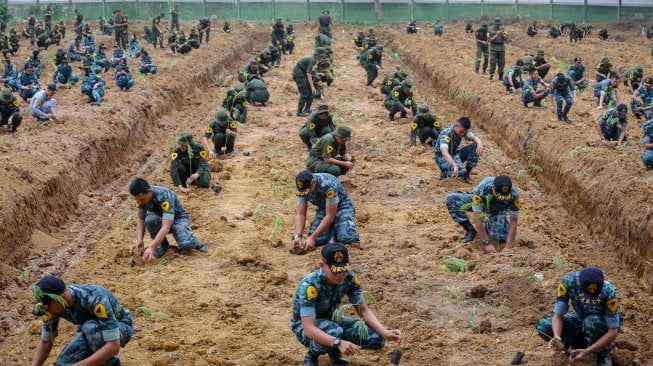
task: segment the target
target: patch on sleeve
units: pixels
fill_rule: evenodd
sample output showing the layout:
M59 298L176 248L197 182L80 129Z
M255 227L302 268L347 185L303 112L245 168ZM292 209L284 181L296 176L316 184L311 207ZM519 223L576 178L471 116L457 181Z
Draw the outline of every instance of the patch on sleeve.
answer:
M477 195L474 195L472 201L473 204L477 205L482 203L482 199L481 196Z
M413 130L417 129L417 125L416 123L412 123L411 126L412 130Z
M522 198L518 198L518 199L514 201L514 206L518 208L521 208L523 203L521 199Z
M53 319L53 315L48 312L46 312L43 316L43 321L49 321Z
M326 147L326 152L329 154L333 152L334 150L334 148L330 145Z
M561 283L559 283L557 290L557 297L562 297L566 295L567 293L567 288Z
M36 101L36 105L41 105L42 104L42 100L38 99Z
M206 133L211 134L213 134L213 129L210 127L208 127L206 131Z
M104 305L100 303L95 306L93 311L94 313L98 318L107 319L108 317L105 306Z
M318 291L316 287L311 285L312 286L308 286L306 292L307 290L307 299L310 301L317 298L318 294Z
M201 157L205 159L206 159L207 155L207 152L204 150L203 150L199 153L200 157Z
M449 143L451 140L449 136L444 136L444 141L447 143Z
M609 116L606 112L604 115L603 113L602 119L606 120L610 117Z
M326 193L326 197L329 199L333 199L335 196L335 192L333 188L329 189Z
M393 82L392 80L388 80L386 83L386 85L390 86L391 84L392 86Z
M611 298L613 299L608 300L606 304L606 305L612 314L616 314L618 309L618 300L615 298Z
M411 97L412 101L416 101L416 97L414 95Z
M435 120L433 123L433 126L437 128L440 128L441 126L441 124L439 120Z
M355 285L360 286L360 282L357 276L354 276L353 281Z
M370 60L373 59L373 55L369 54L368 56L368 60L369 58Z
M314 123L310 123L309 125L309 129L311 130L315 129L315 125Z
M393 93L395 97L398 97L399 96L399 92L397 91L396 91Z
M176 160L176 159L178 156L179 155L175 152L171 154L171 158L172 160Z
M242 104L243 107L246 108L247 108L249 104L248 103L247 101L244 101Z
M139 202L135 202L135 204L136 208L140 208L140 203Z
M236 122L234 121L230 123L229 126L231 128L236 128L237 126Z
M19 100L14 100L13 103L14 106L18 107L20 105L18 101Z
M168 201L164 201L161 205L162 210L166 212L168 212L170 208L170 205Z

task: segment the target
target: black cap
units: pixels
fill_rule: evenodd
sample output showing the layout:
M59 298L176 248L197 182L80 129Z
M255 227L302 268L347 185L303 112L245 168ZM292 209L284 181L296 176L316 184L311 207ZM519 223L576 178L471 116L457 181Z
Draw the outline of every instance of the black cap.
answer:
M321 252L323 260L329 268L331 272L336 273L347 271L349 270L349 259L347 247L343 243L337 242L333 242L328 244L323 247Z
M604 282L604 275L601 269L594 267L587 267L580 271L578 278L578 280L580 283L580 290L584 296L588 299L596 299L600 296Z
M511 198L511 194L512 184L511 179L507 176L501 175L494 178L493 184L494 188L494 195L497 199L502 200L507 200Z
M312 173L307 170L303 170L296 177L296 186L297 190L296 195L299 196L304 196L308 195L311 187L312 182L314 181L314 177Z
M43 295L39 298L36 299L40 302L45 306L49 306L55 299L46 294L62 295L66 287L64 282L60 278L51 275L47 275L44 277L36 283L36 286L39 287Z

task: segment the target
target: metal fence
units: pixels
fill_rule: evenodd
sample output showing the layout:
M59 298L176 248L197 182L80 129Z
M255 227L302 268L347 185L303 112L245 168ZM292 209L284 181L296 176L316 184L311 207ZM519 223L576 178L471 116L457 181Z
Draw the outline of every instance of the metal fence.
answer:
M79 9L87 21L96 21L100 16L109 17L115 8L121 8L122 14L134 19L150 19L158 13L164 13L169 19L169 11L175 4L181 13L180 19L186 21L215 16L220 19L237 19L257 21L270 21L279 18L289 21L313 21L327 8L335 21L352 24L377 22L373 0L267 0L178 0L173 2L164 0L1 0L7 4L9 14L15 19L25 18L31 9L38 17L49 4L54 10L55 20L72 17L74 9ZM404 21L412 19L419 21L432 21L436 19L476 19L483 16L490 17L499 16L523 19L567 21L610 22L622 19L644 22L650 22L653 17L653 0L380 0L383 16L382 21Z

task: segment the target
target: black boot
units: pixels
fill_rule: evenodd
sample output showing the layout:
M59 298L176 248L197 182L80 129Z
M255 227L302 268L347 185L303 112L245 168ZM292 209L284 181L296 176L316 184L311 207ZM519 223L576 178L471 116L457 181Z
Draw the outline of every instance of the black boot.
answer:
M308 350L305 355L302 366L318 366L318 357L319 355L314 353L310 350Z
M499 81L503 80L503 73L498 73L498 80L501 80Z
M348 359L344 358L341 353L338 349L332 349L332 350L328 352L328 353L330 360L331 365L337 366L348 365L349 365L349 363Z
M462 241L464 243L468 243L472 241L473 241L477 234L477 233L474 227L471 223L470 221L465 221L459 224L464 228L466 232L465 236Z

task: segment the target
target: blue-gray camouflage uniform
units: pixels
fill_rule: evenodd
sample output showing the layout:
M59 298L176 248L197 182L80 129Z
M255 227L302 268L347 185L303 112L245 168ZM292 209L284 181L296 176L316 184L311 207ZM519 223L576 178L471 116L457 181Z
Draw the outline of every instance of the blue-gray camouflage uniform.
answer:
M577 65L573 64L569 66L567 74L571 77L574 82L577 82L581 80L585 74L586 67L583 63L579 66L575 66ZM582 90L588 87L589 87L589 81L586 79L581 83L577 85L577 88Z
M653 109L647 109L643 111L638 111L637 108L648 107L653 104L653 85L646 86L648 85L644 83L635 91L634 96L630 103L631 109L635 116L642 114L648 119L653 118ZM640 97L641 101L636 99L635 97Z
M602 126L603 136L606 140L611 141L618 141L621 133L628 125L627 119L620 120L617 115L617 108L611 108L603 111L597 120L597 124L599 124ZM624 141L627 141L628 136L627 133L624 137Z
M577 281L580 271L567 274L558 285L556 299L553 311L554 314L563 315L563 328L561 337L566 349L570 347L577 349L589 347L597 341L610 329L620 329L622 322L622 317L619 311L617 294L613 285L607 279L603 284L600 296L595 300L586 299L579 287ZM540 320L536 325L537 333L547 342L553 338L552 316ZM612 345L610 344L601 350L597 351L597 355L606 354L611 351ZM574 312L568 313L570 300L573 307Z
M453 125L439 133L438 139L434 143L435 160L441 171L441 178L453 177L453 167L446 161L442 155L442 150L447 149L450 155L458 167L459 171L459 175L466 175L476 166L479 156L476 150L478 145L474 142L460 149L458 149L462 141L462 137L457 135L454 131ZM474 136L472 132L468 131L464 138L469 141L473 140ZM462 164L466 161L466 165Z
M169 188L158 186L151 186L153 194L152 199L147 205L138 205L138 213L143 215L148 214L145 218L145 226L152 239L154 239L162 226L162 220L173 220L171 231L179 247L180 251L184 252L205 245L196 239L194 234L190 227L190 218L177 196ZM161 245L154 250L154 257L161 257L170 246L166 238Z
M644 136L642 140L643 143L649 143L653 142L653 117L644 124L642 128L644 132ZM643 164L648 168L653 168L653 149L645 149L641 157Z
M594 90L594 95L597 99L597 103L599 102L601 94L604 96L603 103L606 105L610 105L616 102L615 91L618 87L612 84L612 79L605 79L595 85Z
M574 82L570 76L566 75L564 77L564 82L560 82L560 80L556 77L553 78L550 85L551 92L556 102L557 114L560 119L563 115L566 116L570 110L570 109L573 104L573 97L572 99L573 90L575 89ZM566 101L563 111L563 101Z
M319 246L327 244L331 238L339 242L358 245L360 242L358 230L355 221L355 208L353 202L342 185L335 176L327 173L314 173L313 175L316 182L316 187L314 192L310 195L297 197L297 205L303 205L309 202L316 206L316 213L309 230L309 235L313 234L323 219L326 215L326 205L337 205L336 213L334 221L329 228L316 239L316 245Z
M72 284L67 287L73 297L73 306L66 307L62 313L55 315L48 313L44 314L41 335L42 340L50 341L57 337L60 317L78 326L76 335L72 340L63 350L55 362L55 366L70 365L83 360L89 357L108 342L120 339L120 346L124 347L129 341L134 332L132 317L129 310L122 305L113 293L101 286L93 285ZM119 359L116 354L102 365L112 365Z
M471 203L471 207L466 211L473 211L475 215L482 213L486 215L484 226L489 236L498 242L503 243L507 241L510 223L510 218L518 218L521 205L521 200L518 193L514 187L511 188L510 199L506 200L499 200L494 197L493 192L493 187L494 177L485 177L471 193L465 192L455 192L446 196L446 205L449 213L455 222L462 223L469 220L465 211L461 210L461 206Z
M360 343L360 330L355 319L343 316L339 324L331 320L333 314L340 304L343 297L347 295L350 304L361 304L365 303L359 280L352 270L348 270L346 278L342 284L335 286L328 284L323 269L318 269L304 278L297 288L293 298L293 315L289 325L299 341L315 354L324 354L331 350L331 347L325 346L309 339L304 332L301 317L316 317L316 327L330 335L359 345L364 349L381 349L385 343L385 339L372 328L368 326L368 336Z

